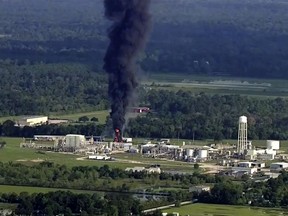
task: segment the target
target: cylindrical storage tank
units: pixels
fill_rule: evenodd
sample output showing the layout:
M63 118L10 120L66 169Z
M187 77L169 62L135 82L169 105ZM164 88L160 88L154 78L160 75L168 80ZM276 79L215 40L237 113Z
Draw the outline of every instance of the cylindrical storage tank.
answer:
M186 153L188 157L193 157L194 150L192 149L186 149Z
M208 156L208 150L201 149L200 151L199 149L198 156L200 158L207 158Z
M75 141L75 137L71 135L66 135L65 140L66 147L68 147L75 148L76 142Z
M280 142L275 140L267 140L267 149L279 150L280 148Z
M65 139L66 141L66 145L67 147L78 148L84 146L85 146L86 140L84 135L80 135L68 134L70 135L66 135Z
M240 116L239 119L239 123L247 123L247 117L245 116Z

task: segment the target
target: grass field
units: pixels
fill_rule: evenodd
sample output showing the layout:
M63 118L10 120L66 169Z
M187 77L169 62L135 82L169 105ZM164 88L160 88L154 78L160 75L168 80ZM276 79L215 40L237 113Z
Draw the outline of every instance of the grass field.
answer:
M53 162L59 164L64 164L69 167L76 166L102 166L106 164L113 168L120 168L124 169L128 167L143 166L148 166L152 164L160 164L162 169L167 170L173 170L189 172L193 172L193 164L183 162L179 161L171 161L149 158L145 158L138 154L117 154L112 156L118 160L114 161L105 161L83 160L80 155L69 154L50 152L39 152L38 150L26 148L20 148L19 145L22 140L21 138L1 138L8 143L3 149L0 149L0 162L8 162L10 161L31 164L36 163L42 161L48 161ZM196 141L191 145L206 145L213 142L213 140L208 140L204 141ZM253 141L253 145L266 147L266 140L260 140L258 141ZM288 141L282 141L281 144L281 149L288 152ZM236 140L227 140L222 143L236 144ZM182 144L183 140L179 140L178 144ZM186 144L189 144L189 141L185 140ZM174 143L174 140L171 141Z
M240 78L234 77L227 77L199 76L183 74L167 74L156 73L145 76L147 77L142 83L147 87L157 89L174 90L172 91L182 90L186 90L191 92L196 93L204 92L208 94L237 94L250 96L265 97L288 97L288 88L285 80L269 79Z
M189 205L183 206L179 208L172 208L165 210L161 211L164 212L170 213L177 212L182 216L186 215L195 216L273 216L288 215L288 212L284 210L279 209L261 208L254 208L243 206L232 206L224 205L204 204L193 204Z
M102 166L107 164L111 167L125 168L131 166L131 163L127 162L121 162L121 163L113 161L102 161L80 160L76 159L80 157L79 155L50 152L43 152L39 153L39 151L34 149L24 148L20 148L19 145L22 139L20 138L2 138L2 140L6 141L7 145L2 149L0 149L0 162L8 162L10 161L15 162L19 162L29 164L39 162L40 160L44 160L52 162L59 164L64 164L69 167L76 166L91 166L93 165L98 166ZM140 166L144 164L140 164Z
M53 118L58 118L72 120L77 120L80 118L78 117L87 116L90 120L93 116L94 117L98 118L99 122L99 123L104 124L106 122L106 118L109 114L108 110L101 110L103 111L86 112L82 113L68 114L53 114L48 117Z
M0 191L3 193L16 193L18 194L22 192L28 192L29 194L36 193L46 193L56 191L70 191L74 193L93 193L93 191L83 190L62 189L58 188L51 188L37 187L19 186L1 185L0 186Z
M155 163L160 164L163 169L170 170L176 170L189 172L193 172L193 165L183 162L169 161L155 160L151 158L143 158L139 155L135 156L131 155L128 158L128 154L120 154L115 156L120 160L114 161L106 161L84 160L79 160L82 156L71 154L67 154L51 152L39 152L38 150L26 148L20 148L19 145L22 139L20 138L3 138L2 140L6 141L7 145L2 149L0 149L0 162L8 162L10 161L15 162L19 162L27 164L31 164L39 162L43 160L53 162L59 164L64 164L69 167L78 166L102 166L106 164L113 168L120 168L124 169L128 167L143 166L148 166Z
M86 112L70 114L61 114L53 113L49 115L49 118L68 119L67 120L77 121L80 118L78 117L87 116L90 120L93 116L94 117L98 118L98 122L103 125L106 121L106 117L107 117L109 113L108 110L101 110L103 111ZM5 117L0 117L0 123L5 121L9 119L14 121L18 120L21 116L9 116Z
M9 209L13 210L18 206L16 204L2 203L0 201L0 210L3 209Z

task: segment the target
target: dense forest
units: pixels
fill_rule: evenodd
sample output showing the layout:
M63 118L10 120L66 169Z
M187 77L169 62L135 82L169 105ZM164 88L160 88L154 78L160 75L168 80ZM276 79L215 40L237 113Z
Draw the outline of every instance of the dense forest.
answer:
M131 118L129 123L125 130L125 134L134 137L154 138L165 137L170 138L199 139L213 139L217 141L224 139L237 139L238 129L238 122L239 116L244 115L248 116L248 138L253 140L262 139L288 140L287 126L288 122L288 100L283 98L261 98L247 97L236 95L208 95L203 93L195 94L185 91L180 91L176 92L163 90L150 90L141 96L141 102L149 105L152 111L146 115L140 115L135 118ZM14 122L8 120L0 124L0 134L4 136L21 137L32 137L40 134L61 135L65 135L69 133L83 134L88 136L92 135L110 135L108 126L102 125L95 122L90 122L83 124L53 125L43 125L35 127L26 126L22 128L16 127Z
M27 65L18 66L16 65L10 65L6 62L0 62L0 72L1 76L0 83L0 96L1 100L0 107L0 116L19 115L48 114L51 112L63 112L76 111L101 110L108 109L107 87L106 76L103 74L97 74L91 70L91 68L83 65L75 64L49 64Z
M104 19L104 12L102 1L85 0L81 1L73 0L46 1L42 0L21 1L17 0L6 1L2 0L0 4L0 95L1 99L0 108L0 116L31 114L46 114L50 112L88 111L94 109L107 109L108 105L107 94L107 79L102 70L104 52L108 45L107 30L111 24ZM146 51L141 56L139 62L146 73L168 72L207 75L219 75L258 77L276 77L287 78L287 47L282 45L287 43L287 15L288 3L281 1L247 0L239 2L224 0L214 0L198 1L183 0L175 2L171 0L152 1L151 10L154 24Z
M284 140L288 139L287 126L288 100L281 98L275 98L268 99L230 95L209 95L201 93L194 95L189 92L181 91L176 92L151 90L146 96L144 100L149 103L153 111L145 116L140 116L135 119L131 119L128 130L129 134L134 137L178 137L188 139L204 139L213 138L218 141L224 139L237 139L238 129L238 119L240 115L246 115L248 118L248 139L277 139Z
M224 74L234 76L263 77L278 77L287 78L287 46L283 46L287 41L288 2L280 0L248 0L240 1L218 0L198 0L194 1L186 0L177 1L170 0L152 1L151 12L154 22L154 26L146 52L139 61L147 72L177 72L199 74ZM80 1L74 0L60 0L56 1L34 0L25 1L13 0L7 1L1 0L0 5L0 59L12 59L20 65L28 62L32 64L44 63L75 62L93 65L97 70L102 70L102 59L107 46L108 40L106 36L106 30L110 24L104 18L104 13L102 1L84 0Z
M200 194L199 199L200 202L213 203L221 204L240 205L245 205L249 204L253 206L272 207L288 207L288 192L287 194L288 172L284 172L277 178L271 178L267 181L256 182L252 181L247 181L240 184L237 182L233 182L230 180L220 182L215 184L213 188L211 189L211 193L203 192Z
M168 197L168 203L178 203L183 200L187 200L198 199L199 202L220 204L241 205L264 207L288 207L288 201L287 185L288 181L288 173L284 171L276 178L272 178L267 181L255 181L245 178L236 182L227 177L221 176L203 175L196 172L192 175L173 175L165 173L149 175L142 172L138 173L125 172L118 169L111 169L107 166L101 167L75 167L70 169L65 166L55 165L45 162L44 163L30 167L18 164L0 164L1 171L1 179L16 181L32 181L36 182L37 179L42 181L49 176L51 177L45 181L67 183L67 181L73 181L78 182L83 178L90 178L93 183L97 184L102 178L111 179L119 179L132 178L149 180L157 178L161 181L175 181L183 186L187 186L202 183L209 183L211 186L211 192L204 191L200 193L194 192L189 194L187 191L171 192ZM40 215L38 214L52 215L61 214L70 215L77 213L81 215L127 215L131 212L134 215L141 215L141 212L145 206L128 194L107 194L103 196L97 193L91 194L74 194L70 192L60 191L43 194L41 193L29 195L28 193L22 193L18 195L14 193L6 194L4 193L0 194L0 201L3 203L13 203L17 204L15 212L22 215ZM84 183L77 188L87 189ZM158 206L161 202L162 201L158 201Z
M119 195L107 196L103 197L97 193L91 194L75 194L71 192L67 191L55 191L57 192L42 193L38 193L30 194L23 192L18 195L14 193L6 194L0 194L0 198L1 202L8 203L12 203L17 205L15 212L16 215L45 215L49 216L60 215L70 216L74 215L89 216L89 215L122 216L130 215L130 213L134 215L140 215L142 208L140 202L127 195L123 196Z
M0 185L11 185L30 186L41 187L58 188L75 189L93 191L93 190L127 192L137 189L137 186L166 186L167 187L176 185L187 188L191 185L194 185L206 183L215 183L221 181L222 177L218 177L213 175L208 175L200 174L197 170L191 175L185 175L175 174L175 175L163 172L160 174L150 174L142 171L140 172L124 171L123 169L115 168L110 168L109 166L105 165L101 167L91 166L77 166L70 168L64 165L53 164L52 162L43 162L38 165L30 166L21 164L7 163L0 163Z

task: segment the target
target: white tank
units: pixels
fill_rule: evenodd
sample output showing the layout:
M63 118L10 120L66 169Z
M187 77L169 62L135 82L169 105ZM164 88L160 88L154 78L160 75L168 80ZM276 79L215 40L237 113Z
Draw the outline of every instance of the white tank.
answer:
M247 123L247 117L245 116L240 116L239 119L239 123Z
M188 157L193 157L194 150L192 149L186 149L186 153Z
M84 135L70 134L69 134L65 136L66 146L67 147L77 148L84 147L86 143L86 140Z
M280 142L275 140L267 140L267 149L278 150L280 149Z
M208 150L207 150L201 149L203 150L199 150L198 155L199 158L207 158L208 156Z

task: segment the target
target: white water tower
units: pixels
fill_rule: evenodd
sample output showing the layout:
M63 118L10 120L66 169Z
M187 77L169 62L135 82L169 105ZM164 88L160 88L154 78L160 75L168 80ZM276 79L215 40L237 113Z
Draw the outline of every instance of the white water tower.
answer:
M247 149L247 118L246 116L243 116L239 117L238 136L237 151L238 154L242 154L245 152L243 151Z

